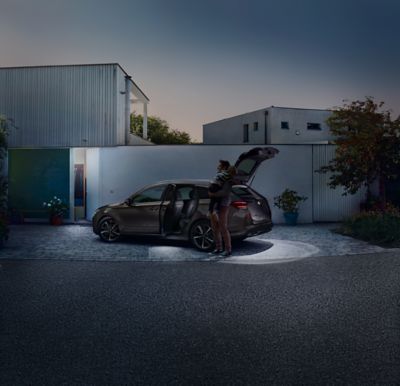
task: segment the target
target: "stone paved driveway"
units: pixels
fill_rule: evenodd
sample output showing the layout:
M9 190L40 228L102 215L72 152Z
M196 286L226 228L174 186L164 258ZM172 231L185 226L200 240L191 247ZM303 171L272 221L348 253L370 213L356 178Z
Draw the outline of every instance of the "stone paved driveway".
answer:
M65 225L57 227L41 224L25 224L12 226L9 240L4 248L0 250L0 259L53 259L135 261L208 261L212 260L207 254L195 250L187 243L145 239L135 239L129 238L114 244L108 244L100 241L98 237L92 233L91 227L86 225ZM351 254L378 253L394 251L376 246L331 232L337 225L333 224L308 224L291 227L282 225L274 227L272 232L245 240L234 245L234 254L231 258L223 260L223 263L256 264L261 264L279 261L289 261L310 256L331 256ZM217 261L222 260L213 258Z

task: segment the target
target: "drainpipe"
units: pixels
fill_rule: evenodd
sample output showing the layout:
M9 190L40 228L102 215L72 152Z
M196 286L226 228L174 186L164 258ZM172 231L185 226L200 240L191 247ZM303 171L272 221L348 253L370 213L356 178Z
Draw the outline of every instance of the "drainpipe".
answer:
M131 84L131 78L128 74L125 77L125 145L129 145L130 131L130 124L131 104L130 100Z
M265 140L265 144L269 143L268 142L267 133L268 126L267 123L268 111L267 109L264 113L264 130Z

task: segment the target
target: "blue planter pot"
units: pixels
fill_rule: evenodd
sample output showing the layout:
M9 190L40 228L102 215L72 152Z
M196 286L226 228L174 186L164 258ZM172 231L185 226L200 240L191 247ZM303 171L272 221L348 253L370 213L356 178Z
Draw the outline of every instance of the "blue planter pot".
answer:
M287 225L296 225L297 223L298 213L292 213L286 212L288 213L284 213L284 215L285 221Z

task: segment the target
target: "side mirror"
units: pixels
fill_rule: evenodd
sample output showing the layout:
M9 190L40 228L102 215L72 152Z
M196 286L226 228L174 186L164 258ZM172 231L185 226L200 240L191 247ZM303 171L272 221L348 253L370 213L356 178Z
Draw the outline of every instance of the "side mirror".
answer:
M127 198L124 202L124 204L131 206L132 205L132 201L134 201L130 198Z

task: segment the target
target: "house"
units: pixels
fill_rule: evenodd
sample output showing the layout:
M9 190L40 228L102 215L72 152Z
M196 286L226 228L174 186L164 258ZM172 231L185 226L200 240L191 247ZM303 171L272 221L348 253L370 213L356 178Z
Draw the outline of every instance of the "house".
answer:
M117 63L103 64L0 68L0 114L5 116L9 124L9 155L8 159L9 205L29 221L47 221L48 215L42 203L56 196L69 203L68 220L91 219L97 207L114 202L121 202L138 189L159 180L182 178L212 178L219 159L235 160L241 153L252 148L255 143L282 143L276 146L280 151L279 156L261 166L253 182L257 191L266 196L272 206L273 198L289 187L310 198L302 205L299 222L326 221L340 221L342 217L356 211L362 194L343 198L341 190L332 191L327 185L327 177L314 172L332 158L335 146L318 144L328 139L324 120L329 112L318 110L271 108L226 120L237 121L237 138L230 139L232 125L222 125L221 146L193 145L155 146L146 139L147 106L149 99ZM144 139L129 134L131 106L137 103L143 108L144 124ZM297 137L304 138L305 133L315 136L310 138L317 143L290 145L284 143L293 141L277 135L296 136L295 130L303 130ZM278 223L283 220L280 211L272 207L273 221ZM247 142L243 143L243 128L248 132ZM321 126L307 127L307 123ZM272 126L280 129L271 131ZM225 144L230 141L238 144Z
M320 144L328 144L333 138L325 121L332 112L329 110L310 109L279 107L271 106L266 108L209 123L203 125L203 143L206 144Z
M147 106L149 99L118 63L109 64L67 65L0 68L0 114L8 120L9 132L8 176L9 182L9 207L19 211L27 219L43 219L48 216L43 207L43 202L55 196L63 198L70 206L69 220L75 220L86 217L86 155L88 149L95 148L137 145L152 145L147 139ZM130 134L130 115L134 103L143 107L144 124L143 139Z

